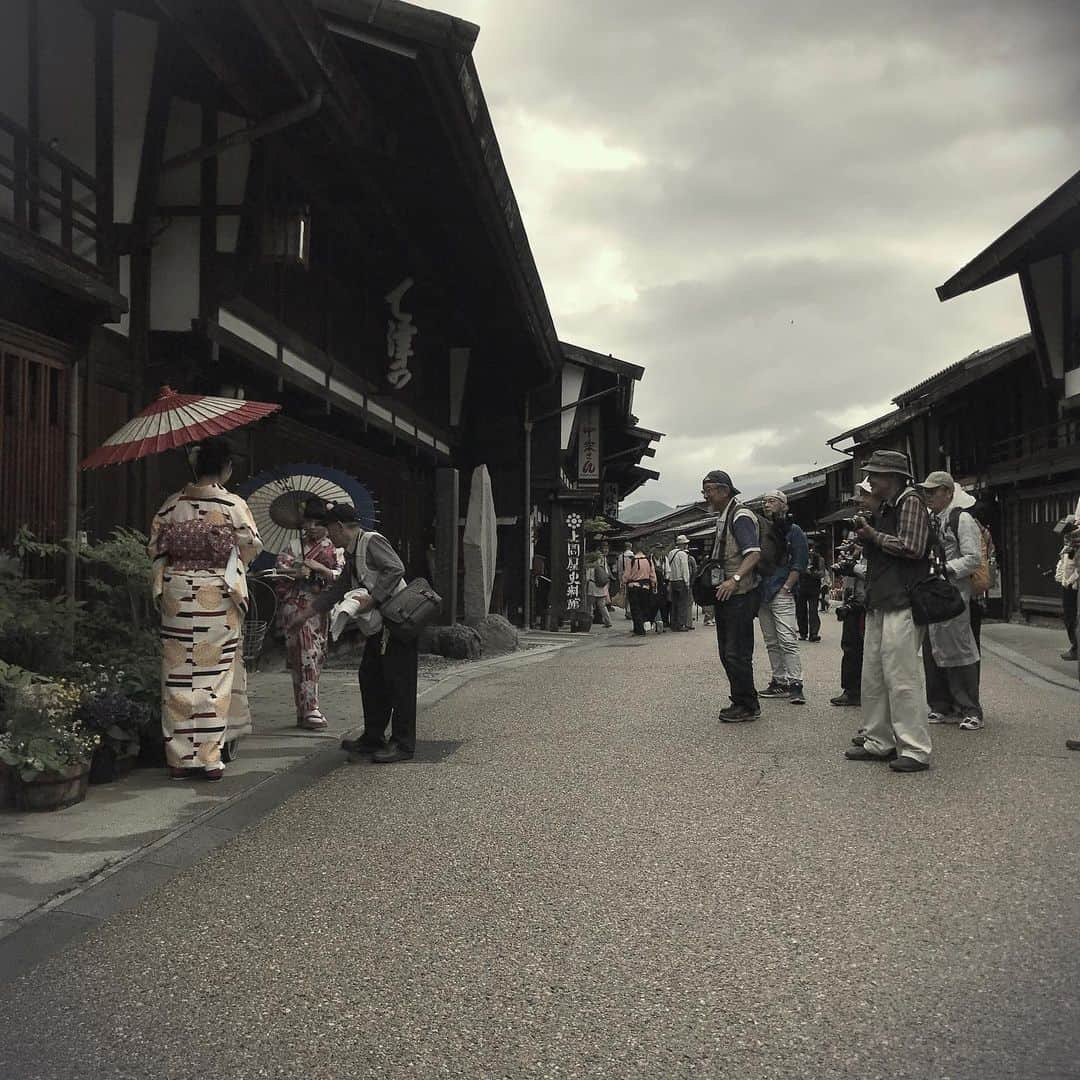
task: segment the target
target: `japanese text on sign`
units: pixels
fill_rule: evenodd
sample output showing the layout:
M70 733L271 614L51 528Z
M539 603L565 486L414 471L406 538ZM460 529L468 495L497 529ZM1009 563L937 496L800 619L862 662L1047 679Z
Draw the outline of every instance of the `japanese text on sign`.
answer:
M401 303L406 293L412 288L414 282L411 277L403 280L396 288L386 295L385 299L390 307L391 315L387 329L387 354L391 361L387 376L389 383L396 389L403 389L412 378L412 374L408 369L408 363L413 355L413 340L419 330L413 323L412 313L402 311Z
M566 607L570 609L581 608L583 603L583 589L582 556L583 552L582 515L572 512L566 519L567 541L567 568Z
M594 406L581 408L580 415L578 441L578 483L588 485L598 484L600 477L600 437L599 410Z

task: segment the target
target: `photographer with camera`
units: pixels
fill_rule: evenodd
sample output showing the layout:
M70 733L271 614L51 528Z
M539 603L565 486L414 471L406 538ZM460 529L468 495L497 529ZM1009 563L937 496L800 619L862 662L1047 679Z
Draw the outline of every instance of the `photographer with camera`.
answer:
M1078 579L1080 579L1080 569L1077 565L1076 556L1080 546L1080 527L1075 516L1071 514L1056 525L1054 530L1062 535L1062 545L1055 573L1055 580L1062 587L1063 610L1064 622L1070 645L1070 649L1060 655L1063 660L1076 661L1078 657L1077 649Z
M830 699L830 704L838 707L859 706L861 702L863 650L865 627L866 558L861 544L855 535L851 534L838 550L838 561L833 567L833 573L844 579L844 599L835 613L842 626L841 694ZM869 483L865 479L856 486L855 505L858 512L869 515L873 513L875 503Z

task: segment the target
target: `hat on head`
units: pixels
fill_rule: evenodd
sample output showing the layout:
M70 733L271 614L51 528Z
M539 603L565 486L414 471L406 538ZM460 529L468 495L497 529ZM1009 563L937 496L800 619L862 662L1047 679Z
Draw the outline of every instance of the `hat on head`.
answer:
M734 486L729 474L725 471L721 470L712 470L703 478L702 484L709 483L728 487L733 495L737 495L741 492Z
M765 493L762 497L763 499L774 499L781 502L786 508L788 504L788 498L786 494L779 490L773 490Z
M303 514L305 518L322 524L343 523L360 523L360 516L358 510L351 504L344 502L336 502L318 498L310 498L303 504Z
M681 534L676 537L676 541L675 541L677 545L689 544L689 538L685 534Z
M895 474L908 478L912 476L910 464L907 454L898 451L888 450L875 450L862 467L863 472L869 474Z
M856 490L857 490L867 495L872 495L872 488L868 480L865 478L856 485Z
M951 474L945 471L934 471L929 473L925 480L918 484L918 486L925 489L934 489L942 487L955 488L955 482Z

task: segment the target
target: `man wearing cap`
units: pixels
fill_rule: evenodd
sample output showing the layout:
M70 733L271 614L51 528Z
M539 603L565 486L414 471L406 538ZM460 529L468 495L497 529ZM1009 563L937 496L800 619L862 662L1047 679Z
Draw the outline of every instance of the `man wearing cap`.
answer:
M980 702L980 654L975 640L968 608L971 597L971 576L982 565L982 541L979 526L969 510L977 500L956 485L949 472L934 471L920 484L927 507L936 519L937 531L944 547L947 569L951 579L964 597L966 609L957 617L928 627L928 639L923 649L930 723L959 723L960 730L973 731L983 728L983 713Z
M720 711L719 717L722 722L742 722L756 720L760 715L760 706L753 676L754 622L760 601L756 567L760 559L761 549L756 514L735 502L738 492L726 471L714 470L707 474L702 483L702 494L710 508L718 514L711 558L718 563L714 613L720 657L730 684L731 705Z
M854 519L867 559L866 598L867 609L862 680L863 744L845 751L849 760L873 762L888 761L891 769L902 774L928 769L931 746L926 710L925 677L920 651L924 634L912 616L909 589L929 574L928 545L930 534L929 514L912 483L907 455L899 451L880 450L873 453L863 468L879 506L868 521L863 514Z
M360 738L343 740L342 748L354 755L371 754L373 762L383 764L412 760L415 750L418 644L396 638L383 628L366 639L358 674L364 714L364 732ZM404 581L404 566L391 544L381 534L364 530L355 509L347 504L309 500L304 510L307 517L325 524L332 544L346 551L345 570L334 587L325 591L315 600L315 609L329 611L347 592L362 587L369 593L356 603L358 614L377 608L395 594ZM392 731L389 743L384 740L388 725Z
M861 706L862 677L865 625L865 588L867 565L864 550L853 533L843 546L843 552L839 566L845 583L841 643L842 658L841 667L841 693L830 699L830 704L838 707ZM856 512L870 517L876 505L869 482L864 478L856 487L854 498ZM862 732L860 728L860 745Z
M680 534L676 539L676 547L668 557L666 571L670 588L671 604L670 626L672 630L681 632L691 630L690 609L690 591L691 575L688 536Z
M805 532L789 517L787 496L778 490L767 493L763 498L763 516L769 520L775 536L778 556L776 570L761 582L758 619L769 657L772 675L769 686L758 694L762 697L785 698L795 704L804 704L803 678L797 631L796 592L808 560L808 544Z

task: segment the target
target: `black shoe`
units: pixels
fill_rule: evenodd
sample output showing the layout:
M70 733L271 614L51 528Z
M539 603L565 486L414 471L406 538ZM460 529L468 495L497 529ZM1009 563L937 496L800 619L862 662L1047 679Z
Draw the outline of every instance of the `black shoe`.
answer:
M890 751L885 755L876 754L865 749L865 746L854 747L845 751L845 756L848 760L857 761L880 762L893 762L897 757L895 749Z
M1067 749L1076 751L1080 751L1080 739L1067 739L1065 743Z
M407 751L401 747L397 742L392 741L382 749L375 752L372 756L373 763L382 764L396 763L398 762L412 760L414 755L412 751Z
M783 698L788 696L788 688L774 679L770 683L765 689L757 692L759 697L774 698Z
M845 693L839 695L830 699L830 704L839 707L857 707L861 705L861 699L852 697Z
M811 643L817 643L821 641L820 635L808 637L808 641Z
M1077 649L1074 647L1060 654L1061 659L1067 661L1076 661L1078 658Z
M891 761L889 766L892 771L903 773L911 773L925 771L929 769L929 763L920 761L909 756L902 755Z
M861 734L857 734L856 736L852 737L851 741L853 745L859 747L863 746L865 742L866 736Z
M803 634L800 634L799 637L800 640L805 641L807 640L807 635Z
M735 723L753 721L757 719L761 716L761 712L760 708L754 710L741 706L734 705L721 711L718 718L723 722L728 723Z
M802 683L796 682L790 684L787 689L787 697L789 702L793 704L805 704L806 700L804 695Z
M341 741L341 749L354 756L370 755L386 747L386 743L381 740L372 740L364 736L357 738L346 738Z

